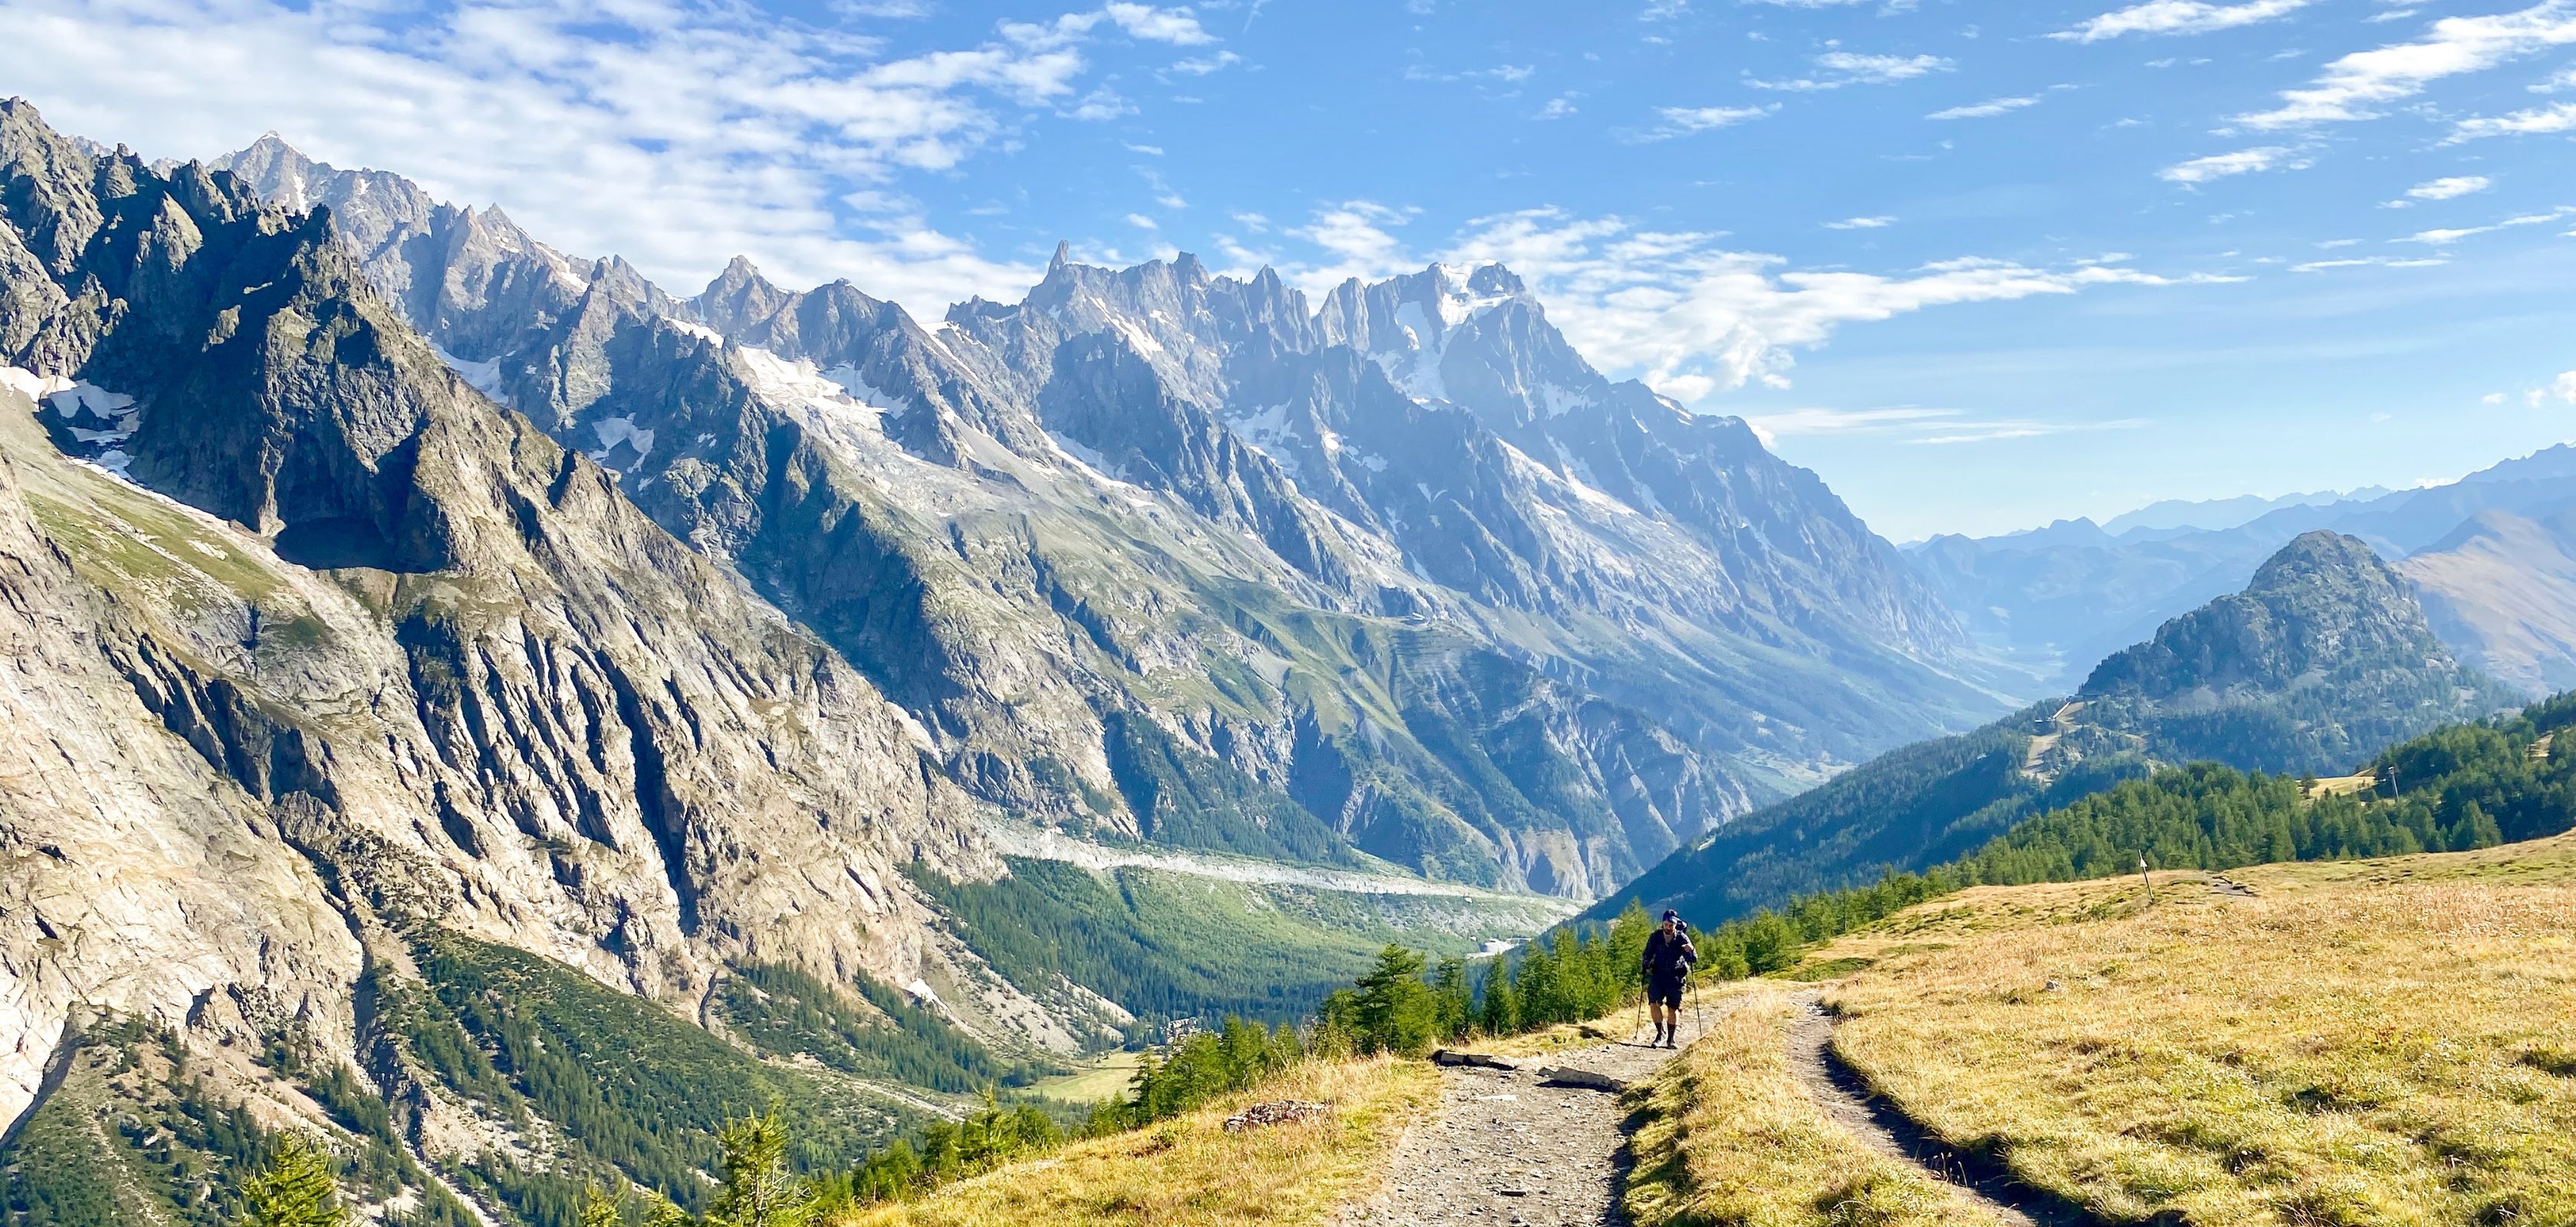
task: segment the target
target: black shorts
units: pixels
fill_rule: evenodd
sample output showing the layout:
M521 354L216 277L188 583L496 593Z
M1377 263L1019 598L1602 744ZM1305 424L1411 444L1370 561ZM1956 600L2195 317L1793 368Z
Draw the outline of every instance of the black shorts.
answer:
M1684 978L1679 976L1665 977L1659 976L1649 981L1647 989L1648 1004L1678 1009L1681 1004L1683 994Z

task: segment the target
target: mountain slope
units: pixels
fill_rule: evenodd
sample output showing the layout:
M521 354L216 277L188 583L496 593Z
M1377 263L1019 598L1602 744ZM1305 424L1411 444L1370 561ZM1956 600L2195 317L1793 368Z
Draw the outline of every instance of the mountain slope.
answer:
M1967 681L1956 626L1898 557L1808 473L1777 462L1731 419L1693 419L1638 385L1611 385L1574 354L1506 270L1442 271L1341 290L1319 310L1272 275L1218 278L1189 257L1114 271L1057 259L1021 304L963 303L932 327L844 282L787 292L740 259L683 304L616 271L526 242L401 243L352 175L257 146L229 159L268 192L359 206L347 242L407 266L367 266L382 286L525 285L554 295L451 295L411 316L461 370L612 470L638 506L828 640L921 723L948 773L976 797L1065 830L1285 856L1373 856L1443 877L1593 897L1728 816L1874 749L1990 713L1996 701ZM1162 759L1294 827L1321 825L1332 841L1149 820L1134 763ZM463 232L467 218L452 209L417 225ZM1415 377L1428 352L1446 372L1433 387ZM1448 331L1413 329L1425 302ZM1551 714L1513 725L1530 702Z
M1977 731L1893 751L1808 793L1748 815L1662 863L1586 914L1609 916L1635 898L1653 908L1680 907L1697 923L1713 923L1808 892L1864 882L1890 869L1914 870L1966 854L2029 815L2062 806L2164 764L2210 759L2249 771L2336 774L2375 748L2449 722L2474 719L2507 705L2511 693L2457 663L2434 637L2406 584L2357 539L2312 531L2267 559L2247 588L2166 623L2152 638L2104 660L2071 699L2044 703Z
M1564 907L1402 877L1349 851L1294 806L1257 813L1258 781L1208 770L1142 729L1104 749L1103 779L1149 821L1237 851L1356 864L1330 877L1259 862L1171 856L1069 876L1140 909L1119 964L1068 969L970 948L956 898L1064 901L1050 870L952 771L929 730L815 631L782 614L720 551L691 548L627 494L648 491L479 392L388 302L330 219L263 203L231 173L89 153L16 100L0 112L0 586L0 717L10 745L0 779L0 901L21 916L0 981L0 1187L113 1202L103 1221L208 1222L225 1212L228 1180L281 1127L320 1129L359 1164L369 1212L412 1205L426 1222L564 1222L585 1182L636 1183L697 1203L725 1113L769 1101L817 1124L815 1160L837 1162L951 1107L956 1092L1123 1038L1148 1000L1190 1013L1247 1000L1201 983L1169 992L1180 951L1222 950L1273 975L1260 1008L1294 1013L1395 938L1458 951L1542 925ZM554 282L552 389L581 388L581 345L650 344L683 362L726 354L700 327L655 324L650 290L601 262ZM747 382L709 378L706 417L785 487L733 506L792 513L773 544L839 527L792 519L836 473ZM855 595L936 603L981 581L951 560L935 593L857 580ZM1605 761L1649 747L1587 726L1573 704L1551 736L1596 738ZM520 299L454 298L458 343ZM1545 719L1549 683L1523 667L1514 719ZM655 441L632 433L597 451L632 467ZM776 1019L831 1019L821 1052ZM920 636L901 607L857 626ZM545 260L542 249L502 247L494 268ZM1264 685L1247 669L1207 684Z
M2047 675L2075 681L2077 673L2124 644L2143 638L2165 619L2240 587L2266 558L2301 533L2325 529L2359 538L2385 558L2400 559L2433 546L2486 510L2541 517L2567 507L2571 497L2565 478L2572 449L2561 447L2499 464L2448 485L2281 508L2229 527L2203 530L2132 527L2115 535L2084 521L2066 521L2035 532L1980 539L1945 534L1908 548L1908 556L1965 621L1978 641ZM2453 649L2467 651L2473 644L2452 640Z
M2530 695L2576 688L2576 509L2532 517L2494 510L2472 517L2450 536L2394 565L2412 583L2434 629L2469 662L2488 674Z

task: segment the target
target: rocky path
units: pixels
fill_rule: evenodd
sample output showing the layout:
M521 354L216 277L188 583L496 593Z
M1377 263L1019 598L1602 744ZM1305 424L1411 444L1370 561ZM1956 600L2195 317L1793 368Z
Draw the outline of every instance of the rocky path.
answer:
M1573 1049L1524 1062L1520 1070L1445 1068L1440 1102L1398 1145L1379 1195L1345 1215L1344 1223L1403 1227L1466 1224L1494 1227L1586 1227L1626 1222L1617 1205L1627 1159L1623 1109L1615 1095L1587 1089L1542 1085L1535 1071L1543 1065L1577 1068L1632 1082L1646 1077L1677 1053L1643 1044L1650 1031L1638 1031L1632 1038ZM1687 1045L1701 1033L1699 1012L1686 1009L1681 1039Z
M1959 1188L2004 1222L2022 1227L2089 1227L2093 1220L2076 1207L2015 1183L1995 1160L1955 1150L1920 1127L1883 1099L1873 1096L1860 1076L1830 1053L1833 1022L1812 996L1806 1000L1807 1015L1792 1032L1790 1047L1791 1066L1813 1099L1831 1119L1880 1153L1914 1164L1930 1176Z

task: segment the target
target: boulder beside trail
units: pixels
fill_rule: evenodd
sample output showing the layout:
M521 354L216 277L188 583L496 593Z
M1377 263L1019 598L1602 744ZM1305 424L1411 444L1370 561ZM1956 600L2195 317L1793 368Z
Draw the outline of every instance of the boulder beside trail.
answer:
M1630 1084L1625 1080L1593 1071L1569 1067L1543 1067L1537 1071L1542 1084L1581 1087L1613 1093L1624 1091Z

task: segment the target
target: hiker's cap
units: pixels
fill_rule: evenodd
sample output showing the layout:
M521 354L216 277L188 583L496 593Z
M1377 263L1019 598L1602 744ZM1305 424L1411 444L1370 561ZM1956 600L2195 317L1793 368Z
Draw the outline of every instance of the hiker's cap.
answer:
M1662 914L1661 919L1667 922L1679 920L1678 911L1671 909L1666 909Z

